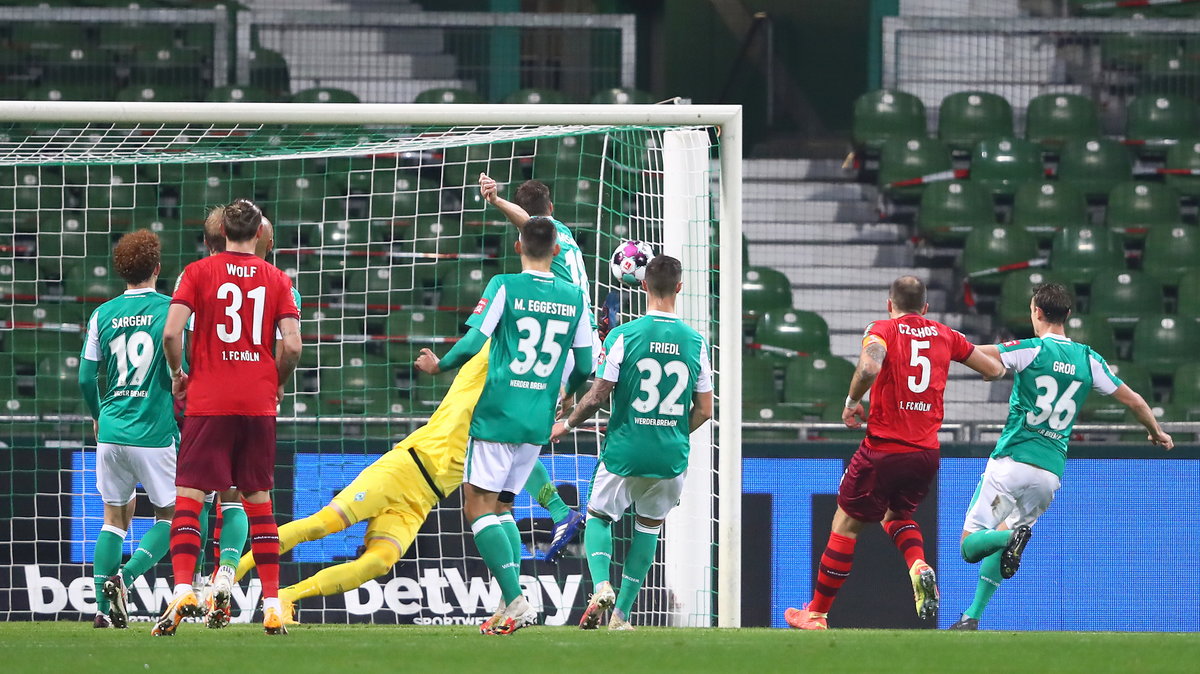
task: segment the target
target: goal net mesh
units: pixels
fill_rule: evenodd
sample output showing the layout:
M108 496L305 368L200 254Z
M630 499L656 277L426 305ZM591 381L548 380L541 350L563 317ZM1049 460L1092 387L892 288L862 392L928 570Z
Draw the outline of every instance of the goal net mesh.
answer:
M253 198L275 225L275 245L267 259L288 273L302 297L303 358L281 406L275 500L279 523L310 515L433 412L454 375L426 376L411 366L420 347L443 353L466 331L463 324L493 274L520 271L515 228L479 196L479 174L495 177L507 199L526 178L548 184L556 217L571 227L585 255L593 303L628 320L646 310L642 291L620 284L609 270L609 255L623 238L644 240L685 260L684 316L715 345L717 269L715 203L717 136L712 128L586 126L440 127L99 124L55 126L31 122L0 128L0 464L0 617L70 619L93 611L90 562L104 512L95 484L94 437L77 381L84 326L92 310L124 289L111 264L112 245L123 233L146 227L159 235L164 251L158 289L169 295L183 266L205 255L202 224L209 209L240 197ZM435 509L401 562L385 575L349 593L301 601L304 622L474 623L490 615L501 595L473 548L456 492ZM665 528L663 545L633 614L637 625L712 625L715 612L716 433L707 431L694 446L688 491ZM577 621L590 590L580 536L556 566L543 561L553 522L548 512L522 492L514 507L525 550L521 582L549 625ZM602 435L593 428L543 451L542 460L568 505L585 508ZM283 585L357 556L368 524L364 521L336 535L301 545L284 557ZM160 613L168 596L170 566L165 559L131 589L131 608L138 617ZM235 593L235 618L250 621L259 592L253 579ZM154 520L143 496L126 543L126 556ZM632 522L620 522L612 579L616 585ZM684 139L682 150L665 150L673 136Z

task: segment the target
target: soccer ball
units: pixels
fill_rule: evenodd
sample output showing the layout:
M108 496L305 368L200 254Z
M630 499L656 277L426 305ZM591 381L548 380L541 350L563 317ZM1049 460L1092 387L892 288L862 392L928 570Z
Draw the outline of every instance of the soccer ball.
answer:
M628 240L622 242L613 253L610 259L610 265L613 275L626 284L637 285L645 278L646 267L654 257L650 244L642 241Z

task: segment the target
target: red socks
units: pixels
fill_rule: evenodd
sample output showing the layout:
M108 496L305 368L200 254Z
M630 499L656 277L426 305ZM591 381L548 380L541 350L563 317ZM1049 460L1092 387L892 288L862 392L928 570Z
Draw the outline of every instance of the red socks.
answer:
M262 595L264 599L277 597L279 588L279 543L278 530L273 514L272 502L258 503L251 503L243 500L245 511L249 521L252 553L262 585Z
M180 496L176 500L174 516L172 522L170 536L170 548L175 584L188 584L192 582L201 543L199 516L202 505L201 501Z
M911 568L914 563L919 560L924 560L925 556L923 537L919 526L914 520L891 520L883 523L883 527L905 559L906 567Z
M827 613L831 607L837 592L845 581L851 570L856 539L846 537L836 533L831 533L820 562L813 598L807 607L808 610L820 613Z

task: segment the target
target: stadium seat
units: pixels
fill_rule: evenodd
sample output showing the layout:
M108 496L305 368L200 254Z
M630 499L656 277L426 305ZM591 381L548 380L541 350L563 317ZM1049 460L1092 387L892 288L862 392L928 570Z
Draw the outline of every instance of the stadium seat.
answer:
M1013 132L1013 116L1010 104L1001 96L991 93L979 91L957 92L944 98L940 106L938 125L938 138L955 152L970 153L979 142L989 138L1011 136Z
M372 192L370 196L370 217L374 220L394 223L415 221L418 216L434 216L441 212L441 188L439 183L419 178L412 171L401 169L375 171L372 175Z
M568 102L565 96L558 91L545 89L522 89L513 92L504 98L503 103L510 104L563 104Z
M11 219L14 225L14 231L40 231L44 228L38 226L41 213L45 211L55 211L64 207L65 196L62 178L58 172L52 168L26 167L7 167L0 171L0 217L2 221Z
M1166 185L1172 187L1181 194L1192 199L1200 199L1200 140L1193 138L1179 143L1170 147L1167 151L1164 168L1168 171L1172 170L1195 171L1195 175L1174 175L1168 172L1164 179Z
M1123 245L1108 227L1090 225L1063 227L1052 239L1050 262L1052 268L1060 276L1073 285L1088 284L1098 272L1125 269L1125 263Z
M1132 172L1132 158L1126 147L1117 141L1105 138L1094 138L1090 139L1078 139L1067 142L1062 149L1057 170L1057 180L1071 183L1085 194L1088 199L1099 201L1105 199L1114 186L1131 178Z
M202 100L198 95L208 87L203 85L205 78L203 71L203 53L193 50L165 47L156 49L152 47L138 50L135 55L130 74L131 85L153 85L182 87L191 87L195 97L191 100Z
M334 173L324 174L310 174L256 182L266 196L267 215L280 222L318 222L323 221L335 215L345 218L346 213L338 213L335 203L326 204L327 199L331 202L336 201L335 197L345 194L346 188L341 176Z
M1105 223L1111 228L1125 234L1127 238L1136 239L1144 237L1148 231L1162 227L1169 228L1180 223L1181 219L1180 207L1180 194L1173 188L1161 183L1134 181L1119 183L1110 192L1105 213Z
M47 22L14 21L9 24L10 37L9 44L14 47L39 50L60 47L69 47L87 44L89 40L87 29L89 25L79 22L65 22L59 21Z
M757 317L768 312L777 311L786 311L792 308L793 296L791 282L783 272L767 267L749 267L744 270L742 288L743 310L749 316Z
M1184 316L1200 316L1200 270L1190 269L1181 276L1178 285L1177 313Z
M972 285L977 288L986 289L999 287L1006 272L990 271L1011 264L1030 261L1039 258L1037 241L1031 234L1020 228L997 225L985 226L977 228L968 234L964 244L962 259L963 272L971 279Z
M39 269L36 261L29 259L0 258L0 293L7 295L15 295L30 298L38 294Z
M275 102L277 98L265 90L251 86L239 86L235 85L212 88L205 99L210 102Z
M292 95L291 101L297 103L359 103L360 101L357 95L347 90L323 87L304 89Z
M1195 361L1195 347L1200 341L1200 325L1193 317L1173 316L1153 316L1140 320L1134 328L1132 352L1133 360L1144 366L1153 376L1171 376L1182 364Z
M413 102L420 104L471 104L486 103L485 99L477 93L466 89L456 88L435 88L420 92Z
M175 47L176 37L174 27L155 23L131 23L101 22L96 24L97 42L101 48L111 51L132 51L138 49L171 49ZM122 8L128 7L128 3L122 3ZM206 46L211 49L211 42Z
M1092 100L1078 94L1060 93L1049 93L1034 97L1028 104L1026 120L1026 139L1041 146L1043 150L1057 152L1065 142L1072 139L1096 137L1102 134L1095 104Z
M423 346L438 350L446 347L433 346L438 342L434 338L458 337L459 331L460 314L432 309L394 310L388 315L386 326L389 357L394 364L411 364Z
M116 101L147 102L155 101L162 102L183 102L195 100L195 88L164 85L135 85L124 88L117 92L114 97Z
M744 352L742 362L742 394L743 404L751 404L767 406L776 406L780 401L780 394L777 382L777 360L759 357L748 352Z
M855 147L863 149L871 153L878 153L887 140L903 140L925 136L927 128L926 111L920 99L906 92L890 90L876 90L861 95L854 103L852 136Z
M1153 228L1147 236L1142 261L1142 268L1151 276L1168 286L1177 286L1184 274L1192 269L1200 269L1200 235L1196 226L1179 224L1173 227Z
M655 97L649 93L635 89L623 88L612 88L599 91L592 98L590 102L594 104L652 104L656 103Z
M338 367L320 369L321 414L350 415L386 415L392 412L390 399L397 395L396 389L395 372L387 361L382 359L354 356L347 359Z
M1026 183L1019 187L1014 196L1011 218L1011 225L1025 229L1043 243L1051 241L1056 233L1066 227L1082 226L1088 224L1089 219L1086 199L1081 193L1068 183L1043 181Z
M880 166L878 176L878 183L883 193L892 200L901 203L916 203L924 190L925 184L899 185L895 183L917 179L952 170L952 160L949 149L939 141L929 138L916 137L907 139L891 139L883 143L880 152Z
M365 247L371 240L371 230L369 221L363 220L349 220L331 221L325 220L316 223L321 233L321 246L329 250L341 247L349 247L356 252L367 252Z
M811 416L802 408L790 405L743 401L743 423L766 422L795 422L802 421ZM798 428L763 429L745 428L743 432L743 438L758 441L796 441L800 439Z
M475 309L490 280L498 271L498 266L493 264L482 265L477 261L463 261L443 265L444 272L440 279L439 286L438 305L443 308L465 314Z
M1064 281L1051 271L1037 268L1014 271L1006 276L1001 286L998 313L1004 327L1022 338L1032 336L1032 326L1030 318L1030 301L1037 286L1049 283L1060 283Z
M283 56L278 52L256 46L250 53L250 85L268 92L276 99L287 97L290 91L290 81L289 68Z
M252 193L251 184L234 176L228 165L186 165L184 171L184 183L180 186L178 208L186 226L202 223L211 207L228 203L237 198L246 196Z
M37 409L39 413L46 414L65 413L74 411L79 402L79 392L78 375L80 358L78 354L64 349L49 353L42 351L44 355L40 358L35 379L35 386L37 394ZM49 333L53 335L62 333Z
M1163 157L1168 145L1193 136L1200 131L1200 109L1194 101L1181 96L1169 96L1143 95L1135 98L1127 107L1126 139L1137 142L1136 151L1142 157Z
M1092 281L1089 299L1089 313L1103 317L1115 324L1129 324L1139 321L1142 317L1157 315L1163 313L1163 292L1161 282L1139 271L1127 270L1115 272L1099 272Z
M796 310L766 312L759 317L755 334L755 341L760 344L798 352L805 355L828 354L830 346L828 325L825 320L815 312Z
M26 91L25 99L33 101L102 101L109 100L114 92L113 87L105 85L69 85L48 84L35 87Z
M1102 317L1086 315L1078 315L1073 313L1067 320L1065 328L1067 336L1073 340L1087 345L1107 360L1111 361L1118 358L1118 350L1111 325Z
M812 413L819 414L827 405L837 405L843 401L847 388L856 368L848 361L837 356L824 355L793 358L784 370L784 402L798 406Z
M1200 83L1200 67L1194 51L1186 54L1176 53L1161 53L1152 55L1139 75L1144 87L1149 91L1168 94L1196 91Z
M975 227L995 224L995 213L991 196L985 189L975 183L963 181L942 181L929 184L922 195L916 217L917 235L936 244L951 243L961 243Z
M1175 372L1172 379L1173 383L1170 400L1172 404L1195 410L1200 410L1200 362L1193 359L1181 365Z
M1125 406L1111 397L1092 392L1087 399L1080 411L1080 419L1085 421L1117 423L1121 422L1128 410ZM1153 400L1153 383L1149 372L1140 364L1130 361L1110 361L1106 359L1110 369L1122 382L1143 396L1149 401Z
M972 151L970 177L972 182L980 185L997 197L1010 198L1022 184L1043 180L1045 175L1040 152L1037 146L1026 140L1009 137L1002 137L980 141Z

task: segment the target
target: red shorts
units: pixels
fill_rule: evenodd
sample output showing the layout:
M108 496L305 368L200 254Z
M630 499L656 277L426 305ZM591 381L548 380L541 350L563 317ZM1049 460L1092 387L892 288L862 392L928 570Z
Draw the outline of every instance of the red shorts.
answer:
M243 492L267 491L273 487L276 447L276 418L272 416L191 416L182 429L182 441L177 463L176 485L206 491L223 491L235 486Z
M853 519L864 522L880 522L888 510L909 518L929 491L938 471L940 451L932 450L897 453L874 450L861 446L852 457L839 486L837 505Z

